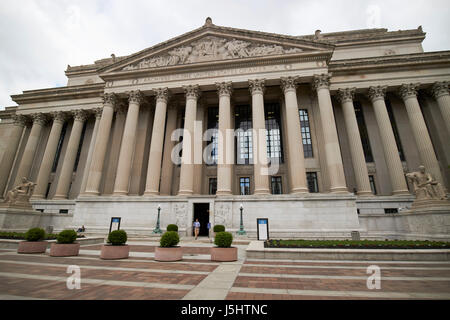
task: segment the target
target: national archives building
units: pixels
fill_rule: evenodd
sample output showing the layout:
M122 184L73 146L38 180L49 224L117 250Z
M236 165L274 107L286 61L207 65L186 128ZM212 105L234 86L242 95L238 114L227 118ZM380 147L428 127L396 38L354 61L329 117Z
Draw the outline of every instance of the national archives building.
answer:
M26 91L11 97L18 104L0 111L0 196L4 197L24 177L36 184L31 199L32 208L39 211L38 226L53 226L56 231L84 226L87 232L107 234L111 217L121 217L121 228L132 234L149 235L155 227L159 205L162 230L170 223L176 223L183 235L192 235L192 221L198 218L204 233L207 222L225 225L230 232L239 231L241 207L244 227L249 237L256 237L256 218L268 218L270 237L323 238L349 238L352 231L359 231L362 238L449 238L449 214L414 213L410 210L415 198L413 186L405 175L422 166L447 191L450 185L450 51L424 52L422 46L425 35L421 27L411 30L370 29L299 36L284 35L216 26L209 17L202 27L128 56L106 58L87 65L66 67L67 86Z

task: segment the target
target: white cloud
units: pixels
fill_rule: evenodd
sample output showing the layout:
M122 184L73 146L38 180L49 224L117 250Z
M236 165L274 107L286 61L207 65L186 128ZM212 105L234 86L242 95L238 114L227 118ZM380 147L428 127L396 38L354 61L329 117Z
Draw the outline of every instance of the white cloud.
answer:
M201 26L207 16L212 17L215 24L239 28L294 35L311 34L317 29L328 32L367 28L370 19L368 8L378 7L380 14L376 21L382 26L391 30L417 28L420 24L428 34L423 47L427 51L450 50L450 39L446 32L450 29L449 15L450 11L447 0L419 1L330 1L262 1L206 1L194 0L188 1L150 0L81 0L77 1L59 0L0 0L0 109L6 106L14 105L9 96L27 90L66 85L65 71L67 64L73 65L88 64L114 53L118 56L131 54Z

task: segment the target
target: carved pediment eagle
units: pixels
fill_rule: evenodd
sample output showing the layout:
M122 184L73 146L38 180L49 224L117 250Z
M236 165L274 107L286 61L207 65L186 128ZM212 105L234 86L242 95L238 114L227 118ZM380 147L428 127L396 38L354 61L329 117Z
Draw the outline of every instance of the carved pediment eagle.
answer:
M289 47L276 44L271 44L261 43L237 39L233 38L231 39L214 36L207 36L190 43L176 47L164 53L142 59L140 61L129 64L122 68L123 71L142 69L163 67L196 63L202 62L224 60L245 58L296 53L302 53L303 49L295 47Z

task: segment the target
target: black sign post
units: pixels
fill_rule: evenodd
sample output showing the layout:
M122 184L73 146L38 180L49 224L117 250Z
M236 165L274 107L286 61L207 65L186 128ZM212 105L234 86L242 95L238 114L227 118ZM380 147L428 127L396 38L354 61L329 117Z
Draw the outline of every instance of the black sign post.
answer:
M111 231L120 230L121 217L112 217L111 220L110 224L109 233L111 233Z
M269 225L268 218L257 218L257 234L258 240L263 240L261 241L269 240Z

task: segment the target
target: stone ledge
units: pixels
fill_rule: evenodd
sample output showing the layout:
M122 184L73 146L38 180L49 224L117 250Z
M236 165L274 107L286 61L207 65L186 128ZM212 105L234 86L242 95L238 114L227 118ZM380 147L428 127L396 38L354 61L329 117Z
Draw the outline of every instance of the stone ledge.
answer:
M356 260L375 261L379 260L394 261L450 261L450 249L335 249L303 248L296 249L280 248L264 248L264 241L252 241L246 250L246 257L257 259L280 259L303 260Z
M4 239L0 239L0 248L3 249L17 249L19 245L20 242L25 240ZM81 243L79 244L81 245L101 244L104 243L104 238L102 237L93 237L89 238L81 238L76 240L77 243ZM56 240L47 240L48 243L47 248L50 248L51 244L56 242Z

